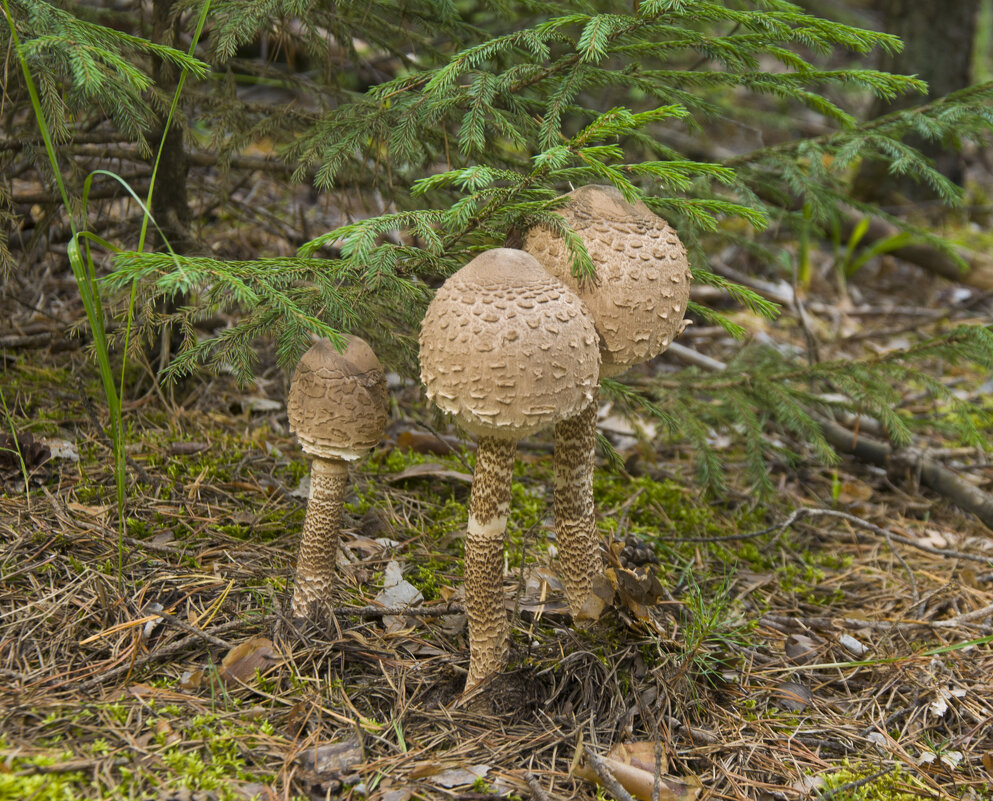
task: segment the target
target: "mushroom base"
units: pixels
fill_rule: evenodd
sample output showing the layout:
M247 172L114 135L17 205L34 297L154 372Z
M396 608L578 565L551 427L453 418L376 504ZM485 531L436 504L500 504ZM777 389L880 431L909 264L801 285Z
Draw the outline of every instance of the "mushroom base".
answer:
M465 549L465 602L469 629L470 663L466 686L467 691L503 668L507 659L509 630L503 592L504 540L510 505L512 473L516 450L516 441L481 436L478 443L477 458L468 510L468 522Z
M291 609L294 617L309 617L331 605L331 594L335 581L337 551L342 520L343 497L348 475L346 462L315 458L312 465L310 495L303 527L297 563L295 585Z
M591 596L594 577L603 570L599 539L597 535L593 486L594 452L598 401L595 393L592 402L580 413L558 424L555 430L555 475L554 512L559 556L560 576L573 618L578 620L588 617L583 610Z

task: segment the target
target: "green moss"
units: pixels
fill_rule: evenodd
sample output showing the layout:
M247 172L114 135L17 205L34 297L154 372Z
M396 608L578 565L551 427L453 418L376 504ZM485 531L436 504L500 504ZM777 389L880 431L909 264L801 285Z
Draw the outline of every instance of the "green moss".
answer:
M833 801L917 801L932 794L927 785L898 765L894 770L863 785L832 794ZM836 791L847 785L857 783L878 772L879 766L856 766L848 767L846 759L844 769L823 775L824 791Z
M67 719L55 712L46 717L44 723L59 730L57 737L35 739L35 746L51 749L47 753L23 757L8 757L0 774L0 801L77 801L84 798L96 801L116 801L121 798L157 796L160 788L186 788L192 791L213 791L221 801L235 801L244 797L232 788L232 782L247 781L268 783L276 780L274 775L261 770L248 755L260 739L269 741L278 735L269 720L246 720L239 716L205 713L184 721L190 710L176 705L167 706L153 716L132 715L133 708L121 703L97 705L73 711L71 719L103 722L112 721L123 730L138 724L142 731L131 731L132 737L149 730L155 731L149 750L149 758L131 767L121 766L103 771L47 773L38 769L68 761L100 759L127 752L127 743L114 741L109 733L85 743L85 731L66 725ZM10 750L6 742L0 737L0 751Z

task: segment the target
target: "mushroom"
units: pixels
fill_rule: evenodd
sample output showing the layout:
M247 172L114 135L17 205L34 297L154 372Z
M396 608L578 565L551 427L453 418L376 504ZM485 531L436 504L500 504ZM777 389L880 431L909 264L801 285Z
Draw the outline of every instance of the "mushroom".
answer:
M359 459L380 441L387 423L388 396L385 375L372 349L362 338L346 336L347 347L340 353L328 339L319 340L302 357L292 378L287 405L290 429L296 433L304 452L313 457L310 491L297 563L292 612L296 617L308 617L329 601L334 581L337 549L341 526L344 491L347 481L347 463Z
M519 250L503 248L483 252L447 280L429 305L420 332L421 377L429 399L479 439L469 504L465 557L465 601L469 627L470 664L466 687L470 689L504 666L508 647L508 627L503 594L503 547L510 502L512 472L518 439L573 416L591 404L598 380L599 352L596 332L579 298L560 281L548 274L534 258Z
M535 256L545 269L577 293L591 313L600 338L601 376L614 376L661 353L685 327L684 315L689 297L690 275L686 251L673 228L641 202L630 204L614 186L590 185L569 192L567 203L559 212L585 245L597 272L596 281L581 281L572 275L570 253L562 237L542 225L526 232L523 249ZM595 405L556 426L556 473L555 516L560 539L577 545L561 557L563 580L573 616L581 618L596 611L583 612L592 590L592 578L602 567L595 525L592 479L596 415Z

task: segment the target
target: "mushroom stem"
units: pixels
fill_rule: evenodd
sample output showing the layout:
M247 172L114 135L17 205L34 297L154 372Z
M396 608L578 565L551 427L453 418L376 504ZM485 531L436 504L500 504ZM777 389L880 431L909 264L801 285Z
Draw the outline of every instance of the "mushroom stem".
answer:
M508 648L508 625L503 592L504 541L511 496L512 473L517 443L513 440L482 436L478 442L477 456L468 510L467 536L465 546L465 603L469 626L470 663L466 686L467 691L505 666Z
M595 389L591 403L576 415L557 424L555 431L554 469L555 473L554 510L560 566L560 576L573 618L582 619L588 616L582 611L591 594L593 577L603 570L597 533L593 492L594 455L597 408L597 393Z
M292 614L297 617L307 617L323 606L329 606L331 602L331 591L334 584L337 551L342 520L343 500L348 473L344 460L318 458L313 459L310 493L303 527L296 572L295 590L292 600Z

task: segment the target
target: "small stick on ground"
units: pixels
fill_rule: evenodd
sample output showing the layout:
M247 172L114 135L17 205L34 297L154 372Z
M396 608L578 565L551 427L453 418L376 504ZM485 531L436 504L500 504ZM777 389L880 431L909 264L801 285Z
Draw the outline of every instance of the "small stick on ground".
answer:
M551 801L550 797L540 784L535 776L528 771L524 776L526 782L530 790L535 801Z
M634 801L634 799L616 779L602 759L589 746L585 746L585 753L590 764L597 776L608 791L613 794L618 801Z
M247 627L245 620L235 620L216 626L205 632L199 632L195 635L191 635L167 645L129 663L118 667L74 685L69 682L78 693L97 688L110 682L122 675L126 675L151 663L165 659L183 651L196 642L203 640L203 635L216 635Z
M396 616L431 617L459 614L465 613L464 604L451 604L450 605L425 607L382 607L376 606L354 607L337 607L332 610L335 616L346 617L352 616L367 619L373 619Z

